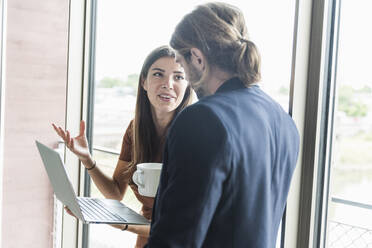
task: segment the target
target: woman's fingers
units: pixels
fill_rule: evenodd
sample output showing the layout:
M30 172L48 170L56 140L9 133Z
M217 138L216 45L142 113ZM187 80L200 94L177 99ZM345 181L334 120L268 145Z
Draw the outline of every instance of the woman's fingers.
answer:
M67 139L66 143L67 147L71 150L73 150L73 139L72 139L69 131L66 131L66 141Z
M80 131L79 136L81 136L85 135L85 122L82 120L81 119L80 126Z
M57 133L64 141L67 147L71 150L75 149L74 148L74 138L71 138L71 135L69 131L68 130L64 131L61 127L58 126L58 128L53 122L52 125L54 129ZM80 126L80 135L85 135L85 122L83 121L81 121ZM78 138L77 136L76 138Z
M59 134L59 130L58 129L54 123L52 123L52 126L57 133L58 134Z
M53 122L52 125L53 127L57 133L64 141L67 147L71 150L75 149L74 148L74 142L72 137L71 139L71 135L69 131L68 130L64 131L61 127L57 127ZM81 128L79 129L84 131L84 125L83 128L83 129Z
M70 215L74 217L76 217L66 205L64 208L66 212Z
M61 127L58 127L59 133L60 133L60 137L66 142L66 135L64 131Z
M62 137L62 132L61 134L60 128L58 128L53 122L52 125L57 134L61 137Z
M70 145L70 149L73 150L74 150L74 139L71 139Z
M70 144L70 140L71 142L70 135L69 131L66 131L66 142L69 147Z

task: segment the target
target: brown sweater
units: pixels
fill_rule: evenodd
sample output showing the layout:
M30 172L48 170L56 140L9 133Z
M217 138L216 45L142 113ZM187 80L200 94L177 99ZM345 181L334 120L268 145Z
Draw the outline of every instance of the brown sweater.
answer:
M114 172L113 179L122 187L126 187L127 183L130 186L136 197L142 204L142 215L149 220L151 220L152 214L152 210L154 202L154 198L150 197L143 196L139 194L137 185L133 182L132 178L135 168L128 168L128 162L126 166L117 166ZM120 154L119 159L123 161L130 162L132 161L133 143L133 121L131 121L124 135ZM162 162L162 155L164 143L162 141L161 145L161 149L158 149L159 152L157 153L151 162ZM142 237L138 235L137 240L136 247L143 247L147 242L147 238Z

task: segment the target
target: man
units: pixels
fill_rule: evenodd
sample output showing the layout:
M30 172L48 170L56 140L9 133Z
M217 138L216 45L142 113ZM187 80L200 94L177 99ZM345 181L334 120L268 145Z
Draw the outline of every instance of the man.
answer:
M149 241L147 247L224 247L275 247L278 228L285 206L291 179L298 155L299 137L294 123L288 114L256 85L260 78L260 57L255 45L247 38L247 31L242 13L235 7L221 3L209 3L199 6L182 20L177 26L170 43L177 53L177 59L183 65L188 80L198 92L207 95L177 116L169 132L164 155L164 163L159 188L154 207L153 217Z

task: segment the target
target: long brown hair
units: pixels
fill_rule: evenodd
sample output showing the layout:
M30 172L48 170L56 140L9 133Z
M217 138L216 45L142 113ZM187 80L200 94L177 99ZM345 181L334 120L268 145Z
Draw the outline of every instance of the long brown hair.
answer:
M190 48L197 48L203 53L207 60L209 66L216 66L238 77L244 82L247 87L251 84L257 82L261 79L260 66L260 55L254 43L249 40L244 18L242 12L234 6L225 3L215 2L209 3L197 6L193 11L185 16L177 26L171 38L170 45L182 55L188 63L191 55ZM198 84L193 86L197 88L201 86L203 79ZM207 66L207 73L209 69Z
M138 85L136 106L135 111L135 115L133 123L133 139L132 160L131 167L136 167L136 164L146 162L151 162L162 147L159 147L161 141L157 135L155 126L151 110L151 105L146 92L143 87L144 82L146 79L150 68L159 58L168 57L175 58L175 53L173 49L168 46L161 46L152 51L145 60L140 73ZM175 109L175 115L192 103L191 88L189 84L186 89L184 97L180 105Z

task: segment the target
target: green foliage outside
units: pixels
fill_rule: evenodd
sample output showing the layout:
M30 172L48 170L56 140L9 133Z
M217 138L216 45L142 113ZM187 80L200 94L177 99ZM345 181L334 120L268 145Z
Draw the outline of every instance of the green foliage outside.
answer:
M366 85L364 85L363 88L355 90L355 92L362 93L371 94L372 92L372 88L370 86Z
M338 140L339 154L339 163L336 162L336 164L343 165L341 164L348 165L356 165L369 166L372 170L372 132L361 132L355 136L349 137L344 137L340 140Z
M135 90L137 89L138 82L139 78L139 75L137 74L129 74L125 80L124 80L120 78L105 77L99 81L97 86L103 88L123 87L129 87Z
M286 97L289 93L289 88L285 87L286 86L281 86L279 89L279 94L284 95L286 95Z
M354 98L355 93L363 94L367 94L370 93L371 88L367 86L366 86L360 90L355 90L350 86L345 86L347 85L340 87L339 91L338 102L338 110L346 113L347 116L352 117L363 117L367 115L368 109L367 105L362 102L363 101L357 100L355 96Z

